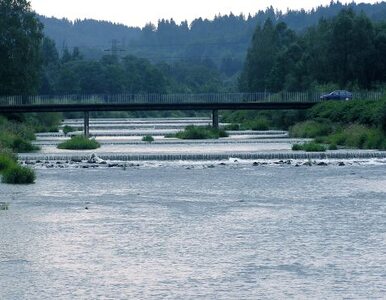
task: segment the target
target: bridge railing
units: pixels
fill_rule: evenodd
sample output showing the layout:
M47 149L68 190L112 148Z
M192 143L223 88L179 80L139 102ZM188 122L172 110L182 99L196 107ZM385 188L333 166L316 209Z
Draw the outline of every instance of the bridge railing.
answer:
M0 106L47 105L95 104L147 104L151 105L158 104L189 104L212 103L249 103L253 102L264 103L289 103L312 102L320 102L320 93L306 92L283 92L277 93L262 92L258 93L219 93L185 94L104 94L84 95L80 94L66 95L48 95L26 96L0 96ZM385 96L385 93L379 92L357 92L352 94L354 99L361 99L378 100Z

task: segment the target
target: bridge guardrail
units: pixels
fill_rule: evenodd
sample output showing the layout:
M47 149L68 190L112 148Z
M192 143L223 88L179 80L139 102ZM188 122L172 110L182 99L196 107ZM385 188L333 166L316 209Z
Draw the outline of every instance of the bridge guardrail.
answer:
M62 95L46 95L24 96L0 96L0 106L46 105L96 104L173 104L178 103L189 104L212 103L247 103L251 102L266 103L290 103L313 102L320 102L320 93L308 92L282 92L278 93L260 92L258 93L217 93L195 94L102 94L84 95L80 94ZM385 96L385 92L353 92L353 99L359 99L378 100Z

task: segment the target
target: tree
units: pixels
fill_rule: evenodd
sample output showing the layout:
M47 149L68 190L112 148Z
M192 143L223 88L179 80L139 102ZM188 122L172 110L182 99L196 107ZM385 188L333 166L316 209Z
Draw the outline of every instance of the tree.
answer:
M0 95L11 95L20 94L25 95L36 92L39 84L41 57L40 47L43 36L42 30L43 26L38 20L35 13L31 9L29 2L25 0L1 0L0 5Z
M275 26L269 18L262 27L258 26L257 27L253 36L251 48L248 51L244 69L240 81L240 89L243 91L248 91L252 92L257 91L263 91L271 89L273 84L277 88L277 83L271 84L277 81L272 76L272 71L281 52L283 52L288 45L295 41L296 36L292 31L288 29L285 23L281 22Z

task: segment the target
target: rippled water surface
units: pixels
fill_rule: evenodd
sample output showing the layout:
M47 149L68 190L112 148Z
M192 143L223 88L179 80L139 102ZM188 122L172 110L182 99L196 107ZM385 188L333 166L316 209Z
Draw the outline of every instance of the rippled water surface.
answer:
M165 166L152 166L124 169L49 169L37 170L38 182L31 186L19 186L0 185L0 201L10 202L9 211L0 211L0 299L136 299L163 298L182 299L337 298L384 298L386 294L386 179L385 166L314 167L230 165L207 168L203 164L190 167L170 164Z

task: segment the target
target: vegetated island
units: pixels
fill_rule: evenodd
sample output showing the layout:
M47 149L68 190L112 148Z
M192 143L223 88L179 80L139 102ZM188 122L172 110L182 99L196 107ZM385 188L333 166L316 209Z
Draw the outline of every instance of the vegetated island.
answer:
M167 138L175 138L188 140L207 139L217 139L225 137L228 137L228 133L223 129L220 129L214 128L210 126L201 126L189 125L182 131L180 131L175 134L171 134L164 136Z
M78 136L73 136L68 140L61 143L57 146L59 149L78 150L89 150L96 149L100 147L100 143L98 143L95 139L91 139L82 135L76 135Z

